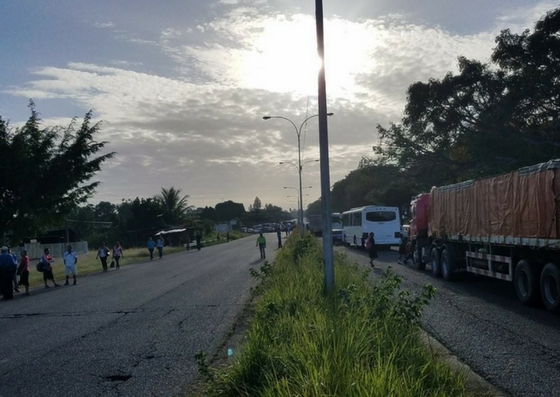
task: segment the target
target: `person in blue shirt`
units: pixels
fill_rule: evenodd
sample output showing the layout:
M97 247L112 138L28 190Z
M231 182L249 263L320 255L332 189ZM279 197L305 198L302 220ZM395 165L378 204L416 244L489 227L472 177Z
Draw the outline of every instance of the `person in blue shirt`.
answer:
M155 247L155 243L152 238L153 237L149 237L149 239L147 243L147 247L149 251L150 255L150 260L154 259L153 258L153 252Z
M16 273L17 263L14 267L14 263L12 255L8 253L8 246L3 246L0 250L0 289L4 300L8 300L13 298L13 275Z
M18 288L18 283L17 272L14 272L13 276L13 290L18 293L20 292ZM12 252L11 248L8 244L7 249L8 247L8 254L12 256L12 257L17 270L18 263L18 260L16 255Z

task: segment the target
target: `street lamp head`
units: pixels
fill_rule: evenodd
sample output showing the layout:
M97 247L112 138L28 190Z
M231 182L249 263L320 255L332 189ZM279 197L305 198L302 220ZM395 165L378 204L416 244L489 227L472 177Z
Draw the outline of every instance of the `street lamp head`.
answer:
M335 114L331 112L326 114L328 115L326 116L331 116Z
M271 117L272 116L263 116L263 120L269 120Z

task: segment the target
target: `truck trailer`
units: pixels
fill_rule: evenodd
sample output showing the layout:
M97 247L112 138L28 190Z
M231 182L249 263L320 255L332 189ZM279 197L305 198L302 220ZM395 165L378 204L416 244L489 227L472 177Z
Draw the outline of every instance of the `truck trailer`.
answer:
M433 187L429 193L423 193L414 197L411 203L410 242L414 266L422 271L428 264L434 276L451 281L462 271L513 282L518 299L525 304L537 304L541 299L548 310L560 313L560 159L522 168L494 177L468 181L440 187Z

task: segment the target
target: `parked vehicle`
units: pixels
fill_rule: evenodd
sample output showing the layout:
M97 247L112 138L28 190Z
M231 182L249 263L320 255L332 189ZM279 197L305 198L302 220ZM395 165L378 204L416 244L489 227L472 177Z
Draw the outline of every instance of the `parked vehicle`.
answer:
M399 245L401 236L400 210L396 207L372 206L364 206L346 211L342 213L342 222L344 233L344 243L360 247L364 247L365 242L370 232L374 232L375 236L376 245L384 245L388 246L395 245Z
M333 229L332 232L333 243L337 243L338 242L342 243L344 240L344 230L339 228L335 229Z
M431 192L418 195L412 200L411 207L410 238L414 264L419 269L424 269L427 264L435 276L450 280L454 279L460 270L503 280L512 281L519 300L528 305L542 300L548 310L560 313L560 200L560 159L523 168L495 177L469 181L441 187L433 187Z
M308 230L313 234L317 236L321 236L323 228L323 215L309 215L308 218ZM342 229L341 217L341 213L332 213L331 218L331 226L333 231L336 229Z

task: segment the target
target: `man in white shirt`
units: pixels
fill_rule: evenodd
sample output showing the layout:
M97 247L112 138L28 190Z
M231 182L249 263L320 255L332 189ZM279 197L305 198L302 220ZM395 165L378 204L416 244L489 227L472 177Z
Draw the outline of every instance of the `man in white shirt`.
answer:
M74 282L73 283L75 286L77 283L77 269L76 265L77 261L77 253L73 249L71 245L67 245L67 250L64 254L63 257L65 268L66 281L64 285L69 285L69 276L72 272Z

